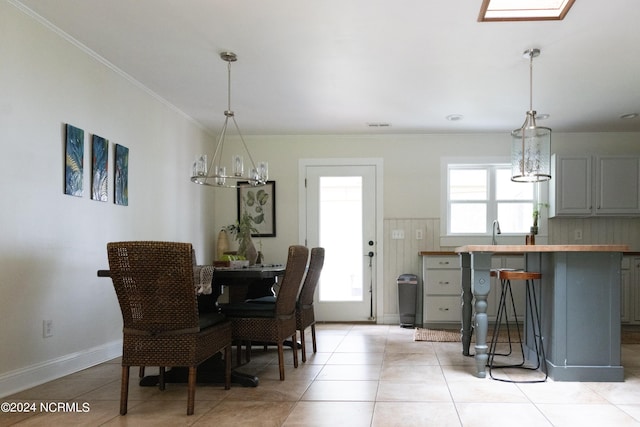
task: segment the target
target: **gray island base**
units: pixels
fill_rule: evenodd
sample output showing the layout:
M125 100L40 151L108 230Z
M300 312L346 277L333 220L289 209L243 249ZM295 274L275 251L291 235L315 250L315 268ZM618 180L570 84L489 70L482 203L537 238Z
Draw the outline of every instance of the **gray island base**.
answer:
M621 326L620 315L621 269L622 253L630 250L627 245L467 245L455 249L460 255L462 278L462 350L464 355L469 355L472 333L475 333L475 350L476 376L482 378L486 377L487 349L487 299L490 289L491 256L510 253L524 253L526 270L542 272L542 279L534 285L539 302L548 376L556 381L624 382L624 371L621 365ZM530 360L534 356L530 326L525 324L525 352Z

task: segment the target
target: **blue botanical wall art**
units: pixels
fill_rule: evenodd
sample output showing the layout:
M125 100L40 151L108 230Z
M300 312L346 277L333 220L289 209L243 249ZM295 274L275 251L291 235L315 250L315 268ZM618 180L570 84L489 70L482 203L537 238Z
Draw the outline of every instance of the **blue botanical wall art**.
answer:
M114 182L115 204L119 205L128 206L128 167L129 149L121 145L117 144L115 146L115 171Z
M66 124L66 143L65 147L66 151L65 160L65 194L79 197L83 197L83 168L84 146L84 131L69 124Z
M108 174L108 140L97 135L93 135L92 142L92 199L99 201L108 201Z

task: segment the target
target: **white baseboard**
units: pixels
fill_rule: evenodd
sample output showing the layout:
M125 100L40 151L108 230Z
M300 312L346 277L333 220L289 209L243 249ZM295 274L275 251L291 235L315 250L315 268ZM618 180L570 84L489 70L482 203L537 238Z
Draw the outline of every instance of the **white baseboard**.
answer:
M51 381L112 359L121 356L122 352L122 339L102 345L78 352L65 355L60 357L23 368L5 373L0 376L0 397L5 397L44 383Z
M380 323L387 325L391 325L395 324L399 325L399 322L400 318L399 314L386 314L382 316L382 322Z

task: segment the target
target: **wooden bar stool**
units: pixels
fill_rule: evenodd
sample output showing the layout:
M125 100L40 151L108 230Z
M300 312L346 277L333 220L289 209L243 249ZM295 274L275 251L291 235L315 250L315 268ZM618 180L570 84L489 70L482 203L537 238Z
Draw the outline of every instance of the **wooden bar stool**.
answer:
M497 276L501 283L501 295L491 344L489 350L489 359L488 364L490 376L494 380L517 383L528 383L545 382L547 378L546 359L542 338L540 316L533 281L541 279L541 273L534 272L507 270L497 270L491 272L491 276ZM528 319L525 319L525 323L530 322L536 356L536 367L525 366L525 358L521 334L511 287L511 280L525 280L526 296L528 307L526 311ZM522 354L522 359L519 363L507 365L494 365L494 359L495 355L506 356L510 355L512 350L511 335L507 311L508 300L510 301L515 319L518 341ZM516 381L493 377L492 370L500 368L514 368L530 370L539 370L541 366L545 375L543 379ZM509 352L505 354L496 353L496 347L503 318L506 325L509 344Z

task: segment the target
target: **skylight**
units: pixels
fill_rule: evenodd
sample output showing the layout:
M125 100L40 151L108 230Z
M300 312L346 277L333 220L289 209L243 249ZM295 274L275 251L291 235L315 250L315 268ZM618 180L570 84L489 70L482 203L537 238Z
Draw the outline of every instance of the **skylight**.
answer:
M565 16L573 4L575 0L483 0L479 16L477 21L524 21L547 20L562 20Z

